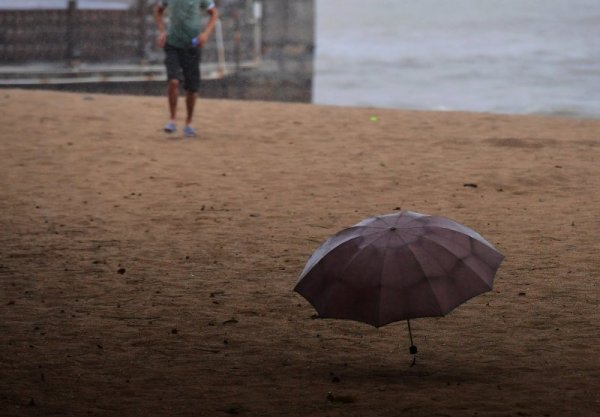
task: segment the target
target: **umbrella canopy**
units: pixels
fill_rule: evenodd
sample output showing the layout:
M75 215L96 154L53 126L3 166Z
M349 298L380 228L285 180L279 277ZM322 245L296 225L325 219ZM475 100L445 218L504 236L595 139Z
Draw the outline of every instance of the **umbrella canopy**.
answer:
M370 218L342 231L325 241L310 257L294 289L312 304L322 318L348 319L362 322L378 327L397 321L422 317L443 316L468 299L492 289L494 276L504 257L492 245L476 232L447 218L431 216L408 211Z

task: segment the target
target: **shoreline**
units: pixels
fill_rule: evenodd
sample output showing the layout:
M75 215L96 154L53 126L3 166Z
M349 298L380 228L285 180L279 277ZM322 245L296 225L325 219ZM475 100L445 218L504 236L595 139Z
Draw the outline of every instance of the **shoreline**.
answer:
M199 95L199 99L212 100L221 100L247 102L259 102L289 104L305 104L323 107L331 107L345 109L364 109L407 112L425 112L438 113L481 114L501 116L542 117L565 119L599 121L600 115L594 115L569 111L537 112L528 113L485 111L478 110L409 108L382 106L368 106L321 103L304 101L307 96L296 95L289 100L285 101L256 98L257 99L238 98L228 99L223 92L217 80L209 92L205 92L205 96ZM33 84L25 87L16 87L8 85L0 85L0 92L7 91L27 91L55 93L101 95L121 97L164 97L164 92L156 85L165 84L159 80L145 83L139 83L147 85L129 91L117 83L112 83L111 90L114 92L101 92L108 85L100 84L87 87L83 85L83 90L72 89L74 86L68 86L63 89L52 87L43 87L37 88ZM292 98L296 97L297 101Z

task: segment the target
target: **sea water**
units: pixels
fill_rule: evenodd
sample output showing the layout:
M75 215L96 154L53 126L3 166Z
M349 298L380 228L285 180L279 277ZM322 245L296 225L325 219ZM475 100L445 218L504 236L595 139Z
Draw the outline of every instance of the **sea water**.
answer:
M314 103L348 106L365 106L427 110L457 110L503 113L564 115L600 118L600 0L316 0L316 48L313 99Z

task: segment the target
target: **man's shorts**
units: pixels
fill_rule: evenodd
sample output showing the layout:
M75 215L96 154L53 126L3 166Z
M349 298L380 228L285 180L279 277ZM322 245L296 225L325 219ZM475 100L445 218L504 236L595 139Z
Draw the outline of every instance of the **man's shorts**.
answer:
M196 47L184 48L176 48L167 43L164 48L165 54L165 64L167 72L167 80L177 79L184 82L183 87L185 91L198 92L200 81L200 71L201 49Z

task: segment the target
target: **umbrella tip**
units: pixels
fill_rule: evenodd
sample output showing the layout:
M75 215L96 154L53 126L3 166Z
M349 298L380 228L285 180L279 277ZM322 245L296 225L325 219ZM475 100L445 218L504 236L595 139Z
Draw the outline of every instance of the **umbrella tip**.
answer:
M413 356L413 359L411 365L410 364L411 369L414 365L415 367L416 361L417 348L415 345L411 345L409 349L410 354L414 355Z
M389 231L390 229L390 231L394 231L398 229L395 227L390 227Z

